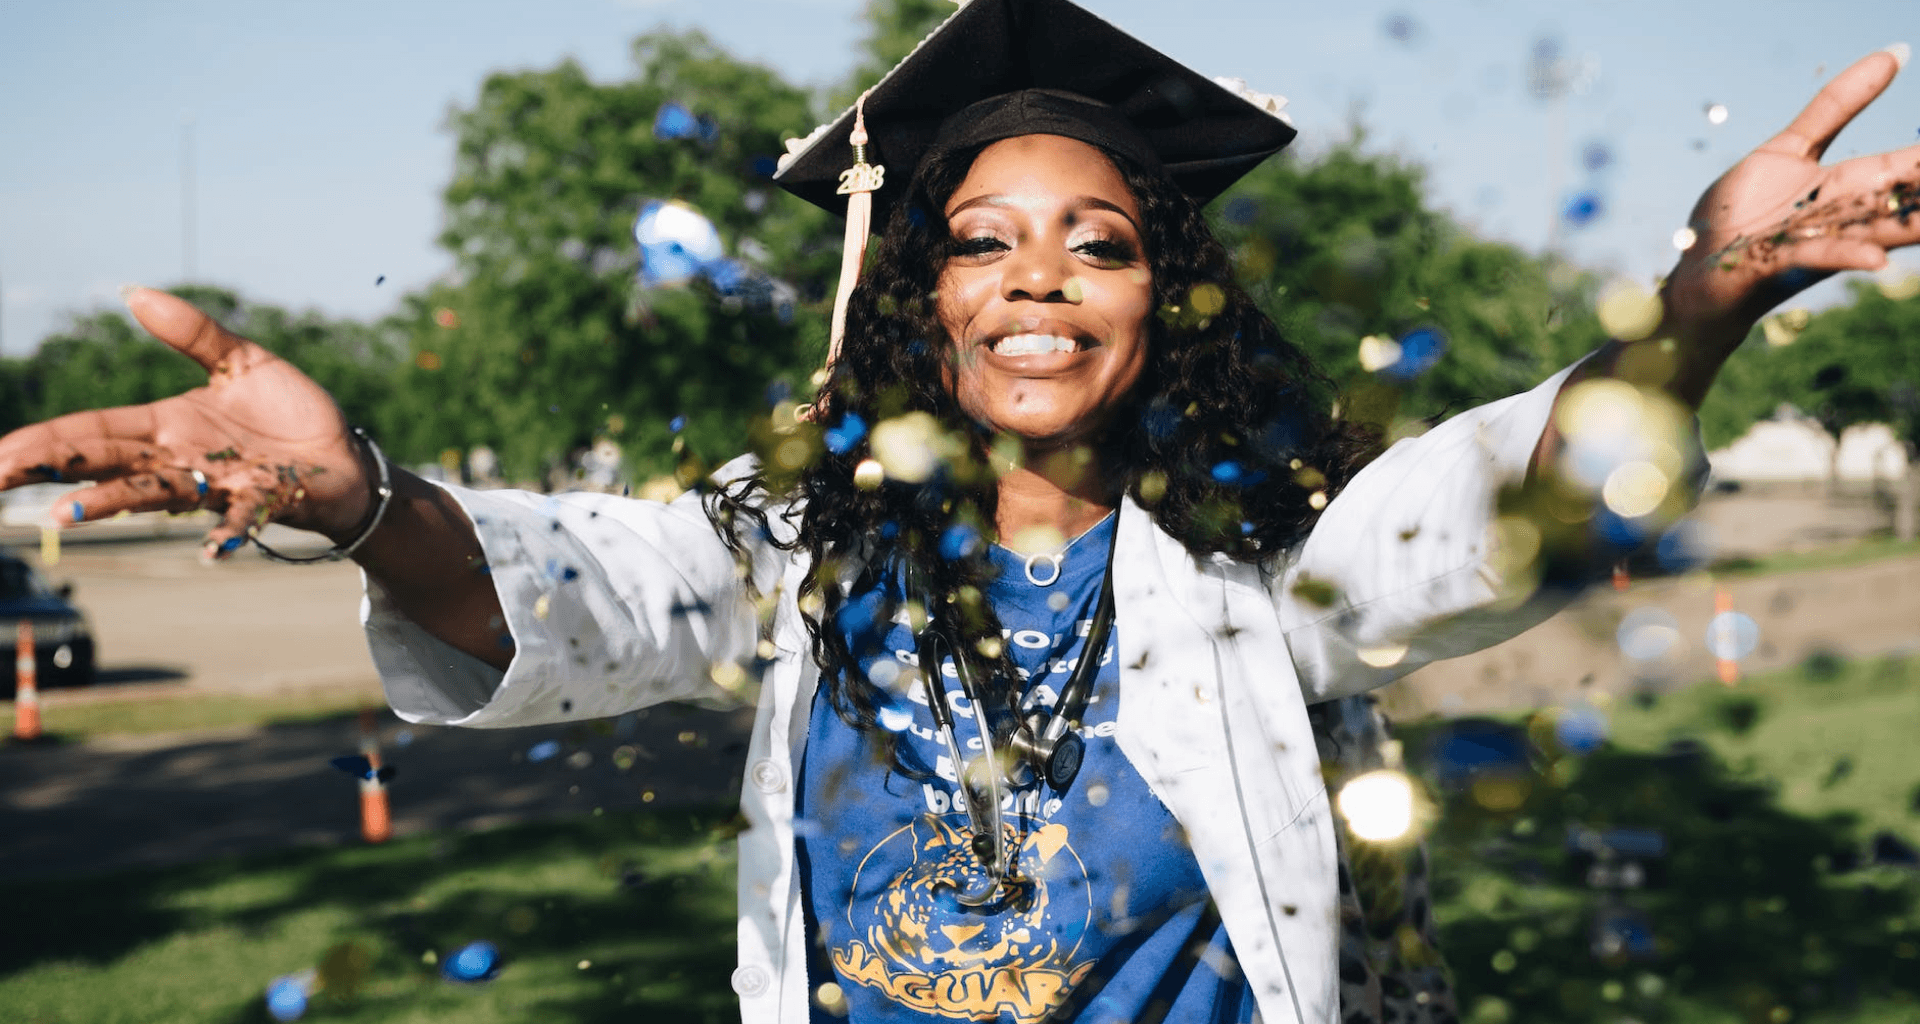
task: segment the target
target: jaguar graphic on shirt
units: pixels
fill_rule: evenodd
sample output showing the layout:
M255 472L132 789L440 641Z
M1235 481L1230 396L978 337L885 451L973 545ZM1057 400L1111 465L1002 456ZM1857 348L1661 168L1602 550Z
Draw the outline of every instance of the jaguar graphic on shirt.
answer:
M957 1020L1003 1020L1034 1024L1047 1018L1094 965L1080 947L1093 917L1086 868L1072 848L1066 826L1018 816L1003 824L1003 838L1015 877L1002 896L983 907L965 907L955 898L958 892L978 891L988 884L981 864L969 846L967 830L930 813L891 834L862 860L847 910L850 939L828 951L835 968L844 979L878 989L899 1005ZM910 863L878 889L860 875L869 865L898 864L905 853Z

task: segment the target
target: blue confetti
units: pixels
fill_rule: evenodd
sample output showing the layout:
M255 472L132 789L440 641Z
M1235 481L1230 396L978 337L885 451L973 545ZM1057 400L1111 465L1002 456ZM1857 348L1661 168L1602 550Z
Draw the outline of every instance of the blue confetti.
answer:
M687 425L687 418L683 415L678 415L669 420L669 426L670 432L676 434L682 431Z
M1398 360L1378 371L1382 375L1392 379L1404 382L1413 380L1434 366L1447 350L1448 340L1444 332L1437 327L1425 326L1410 331L1398 339L1400 354Z
M880 525L879 534L883 539L891 539L898 536L900 528L898 522L891 520L887 520Z
M561 744L555 740L546 740L535 744L528 750L527 758L530 763L539 763L554 757L560 752Z
M1253 224L1259 214L1259 204L1254 199L1247 197L1234 197L1226 203L1222 211L1223 219L1230 224L1243 227Z
M71 515L72 522L77 523L85 521L85 513L82 504L77 500L72 502Z
M701 275L707 266L721 259L724 253L719 233L710 220L684 202L665 202L656 200L645 203L635 222L634 232L640 251L640 281L646 288L682 285Z
M653 127L654 138L664 141L683 139L692 139L711 145L717 138L717 125L712 119L702 116L697 117L687 108L678 102L668 101L659 108Z
M1232 460L1225 460L1213 466L1211 470L1211 474L1214 480L1223 484L1232 485L1241 482L1243 471L1239 463Z
M954 524L943 532L939 547L942 558L949 560L959 560L970 556L980 550L982 542L979 532L971 526L964 524Z
M840 422L824 431L824 442L829 451L837 455L843 455L854 448L867 435L867 425L864 419L856 413L848 412Z
M459 948L448 956L442 966L442 974L447 980L462 983L475 983L492 979L498 974L500 967L500 955L496 945L486 941L475 941Z
M1596 192L1590 190L1576 194L1567 201L1563 209L1563 217L1572 226L1576 228L1585 227L1604 213L1604 203L1602 197Z
M1177 429L1181 418L1181 412L1165 400L1156 400L1148 405L1142 414L1142 425L1151 440L1158 442L1163 442L1171 438Z
M1582 163L1589 172L1597 172L1611 165L1613 159L1613 155L1609 147L1603 142L1595 141L1587 144L1582 150Z
M266 993L266 1003L269 1014L277 1021L287 1022L301 1019L308 1007L308 983L304 975L289 975L275 979L269 986Z
M1587 754L1599 748L1606 738L1608 724L1606 718L1594 708L1582 705L1567 709L1559 715L1555 723L1555 736L1561 746L1572 753Z
M336 768L348 774L364 780L377 780L383 783L393 778L396 773L394 766L383 766L374 770L370 759L363 755L351 755L333 758L330 763Z
M792 393L792 387L790 383L784 380L773 380L766 388L766 401L769 406L775 405L789 398Z

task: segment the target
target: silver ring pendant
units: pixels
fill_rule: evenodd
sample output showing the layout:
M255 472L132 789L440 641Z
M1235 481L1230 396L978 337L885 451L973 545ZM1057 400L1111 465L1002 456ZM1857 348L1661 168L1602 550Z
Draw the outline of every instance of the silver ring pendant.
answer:
M1064 552L1051 554L1043 553L1030 554L1025 561L1025 573L1028 580L1037 587L1049 587L1060 578L1064 556ZM1045 580L1035 574L1035 565L1041 562L1049 563L1052 572Z

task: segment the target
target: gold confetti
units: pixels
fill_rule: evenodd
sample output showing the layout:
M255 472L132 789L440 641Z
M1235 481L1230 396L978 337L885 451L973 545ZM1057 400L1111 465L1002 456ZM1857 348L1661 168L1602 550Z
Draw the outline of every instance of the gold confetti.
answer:
M40 556L43 566L53 566L58 564L61 556L61 544L59 531L52 527L41 527L41 535Z
M535 601L533 607L533 613L536 619L543 620L547 619L550 611L550 600L548 595L542 594Z
M1358 356L1362 368L1369 372L1376 372L1399 362L1402 354L1401 347L1398 342L1383 336L1371 335L1361 339L1359 343Z
M1637 341L1650 337L1658 327L1664 315L1664 305L1659 296L1632 282L1618 282L1603 292L1598 301L1596 311L1603 327L1611 337L1628 342Z

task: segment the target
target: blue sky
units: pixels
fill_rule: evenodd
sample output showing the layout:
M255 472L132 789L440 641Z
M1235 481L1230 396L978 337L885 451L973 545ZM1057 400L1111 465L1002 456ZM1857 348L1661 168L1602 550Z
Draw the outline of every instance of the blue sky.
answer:
M453 140L442 128L449 106L469 102L489 69L546 67L571 56L602 80L628 74L627 41L655 26L700 27L738 55L773 65L795 81L829 84L853 62L859 0L597 0L287 3L0 0L0 350L25 352L73 312L114 303L121 282L167 285L182 279L181 132L191 121L197 159L196 276L265 302L374 317L450 266L433 244ZM1671 238L1700 189L1733 160L1785 124L1825 78L1863 54L1920 32L1912 0L1806 3L1461 0L1445 3L1086 0L1090 8L1194 67L1288 96L1307 151L1322 149L1362 124L1371 150L1395 153L1428 167L1431 199L1485 234L1540 250L1565 195L1591 187L1605 208L1589 226L1560 228L1561 247L1583 265L1649 278L1672 262ZM1839 140L1832 157L1908 145L1920 138L1920 67L1913 67ZM1543 36L1586 69L1589 87L1562 100L1558 135L1548 106L1526 92L1528 55ZM1611 155L1606 167L1589 172L1582 154L1597 142ZM1728 107L1724 124L1708 123L1710 103Z

